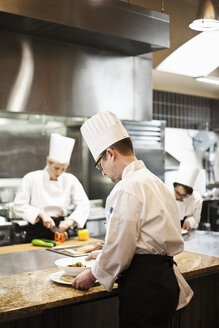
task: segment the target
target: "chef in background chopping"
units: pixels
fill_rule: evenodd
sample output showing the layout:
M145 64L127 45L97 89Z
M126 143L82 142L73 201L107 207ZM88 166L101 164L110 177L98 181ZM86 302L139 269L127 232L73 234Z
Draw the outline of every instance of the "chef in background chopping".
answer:
M201 195L196 191L192 190L196 181L200 170L185 163L181 163L174 183L173 182L175 198L177 202L181 224L182 229L188 230L195 229L198 227L200 220L203 200Z
M70 227L78 226L82 229L89 215L89 201L85 192L79 180L72 174L65 172L69 165L70 159L74 145L76 139L68 138L55 133L51 134L49 154L46 160L47 166L42 170L38 170L27 174L23 177L21 185L15 197L13 210L16 216L24 219L29 222L26 241L29 242L33 239L37 238L54 239L54 233L50 230L56 226L65 233ZM69 214L69 208L75 206L73 212Z
M163 182L148 170L142 161L137 160L134 154L132 143L126 130L119 119L112 112L100 112L86 121L81 128L82 134L96 162L96 168L102 171L102 175L109 177L116 185L111 192L106 201L106 226L107 230L104 249L92 252L88 258L97 258L91 270L86 270L77 276L72 284L75 289L89 289L97 279L108 291L112 290L113 284L118 276L118 284L120 327L125 328L142 327L159 327L166 328L175 310L184 307L190 300L193 294L173 260L173 256L183 251L183 242L176 203L174 198Z

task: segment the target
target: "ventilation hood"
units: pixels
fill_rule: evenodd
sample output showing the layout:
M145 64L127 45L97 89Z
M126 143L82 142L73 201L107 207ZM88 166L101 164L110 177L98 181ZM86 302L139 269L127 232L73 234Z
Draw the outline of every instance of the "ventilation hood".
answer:
M148 53L163 49L169 47L169 16L165 14L147 9L117 0L40 0L5 0L0 2L0 29L2 30L34 36L58 40L101 49L132 56Z

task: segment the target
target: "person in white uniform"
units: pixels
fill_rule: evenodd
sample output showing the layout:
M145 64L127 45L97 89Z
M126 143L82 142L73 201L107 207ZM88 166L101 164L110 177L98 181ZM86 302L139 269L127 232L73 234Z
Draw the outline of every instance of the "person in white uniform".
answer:
M56 226L65 233L69 228L77 226L82 228L85 224L89 214L89 200L84 190L82 185L76 177L72 174L65 172L69 165L70 159L74 145L75 139L70 138L53 133L50 139L50 147L49 154L46 161L48 165L42 170L38 170L27 174L23 177L21 185L15 196L13 210L16 216L24 219L29 222L26 240L28 242L35 238L54 239L54 233L50 230ZM69 214L71 207L75 209Z
M200 170L198 168L190 166L186 163L181 163L174 183L173 182L174 192L175 198L177 202L181 224L182 229L188 230L195 229L198 227L200 220L203 200L201 195L196 191L193 190L196 181Z
M85 270L74 279L72 286L77 289L89 289L97 279L108 291L112 290L114 282L118 282L120 328L145 327L161 327L166 328L176 309L184 307L192 299L193 292L182 276L178 268L174 263L173 256L183 251L183 241L181 234L180 222L175 199L162 181L148 170L142 161L136 159L131 140L126 130L119 119L110 112L100 112L88 119L81 127L81 132L96 162L96 167L102 171L102 175L109 177L116 185L111 192L106 201L106 233L105 244L102 251L95 251L90 254L87 259L96 258L96 261L91 270Z

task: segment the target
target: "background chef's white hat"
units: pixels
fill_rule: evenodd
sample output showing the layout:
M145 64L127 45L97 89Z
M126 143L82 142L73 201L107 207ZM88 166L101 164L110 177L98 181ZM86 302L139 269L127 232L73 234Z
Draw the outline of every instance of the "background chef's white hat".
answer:
M52 160L59 163L69 163L73 148L75 143L75 139L59 135L60 134L52 133L50 139L49 159L50 158Z
M96 114L90 118L83 124L81 128L81 132L95 160L96 161L101 153L113 144L125 138L129 137L129 136L125 128L122 124L120 120L112 113L108 111L100 112Z
M179 169L175 180L173 181L190 187L193 188L197 178L200 170L197 168L189 165L185 163L180 163Z

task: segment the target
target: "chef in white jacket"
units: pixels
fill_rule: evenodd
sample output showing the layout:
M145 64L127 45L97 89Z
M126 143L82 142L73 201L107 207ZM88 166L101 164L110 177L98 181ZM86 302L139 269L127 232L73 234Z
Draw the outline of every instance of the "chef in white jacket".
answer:
M26 241L30 242L34 238L54 239L54 233L50 230L56 226L62 231L66 231L71 227L77 226L82 228L85 224L89 214L89 200L79 180L72 174L65 172L68 168L75 140L55 133L51 134L49 154L46 161L48 163L44 169L28 173L23 177L21 185L15 197L13 210L16 216L24 219L29 222ZM69 211L74 206L74 210L69 215Z
M177 175L173 184L175 198L177 202L182 229L188 230L195 229L198 227L200 220L203 200L201 195L196 191L193 190L196 181L200 170L195 167L193 167L186 163L180 163L179 169Z
M100 252L96 251L92 252L88 258L97 258L92 270L86 270L77 276L72 284L75 289L89 289L97 279L110 292L116 279L118 283L120 327L128 328L139 327L168 327L169 321L177 308L183 308L190 300L193 293L173 261L173 256L183 251L183 242L176 203L174 198L165 185L153 174L147 169L142 161L137 160L134 154L131 141L127 132L118 118L110 112L100 112L86 121L81 128L82 134L96 162L96 167L101 170L103 175L109 177L116 185L107 198L106 207L106 226L107 230L104 249Z

